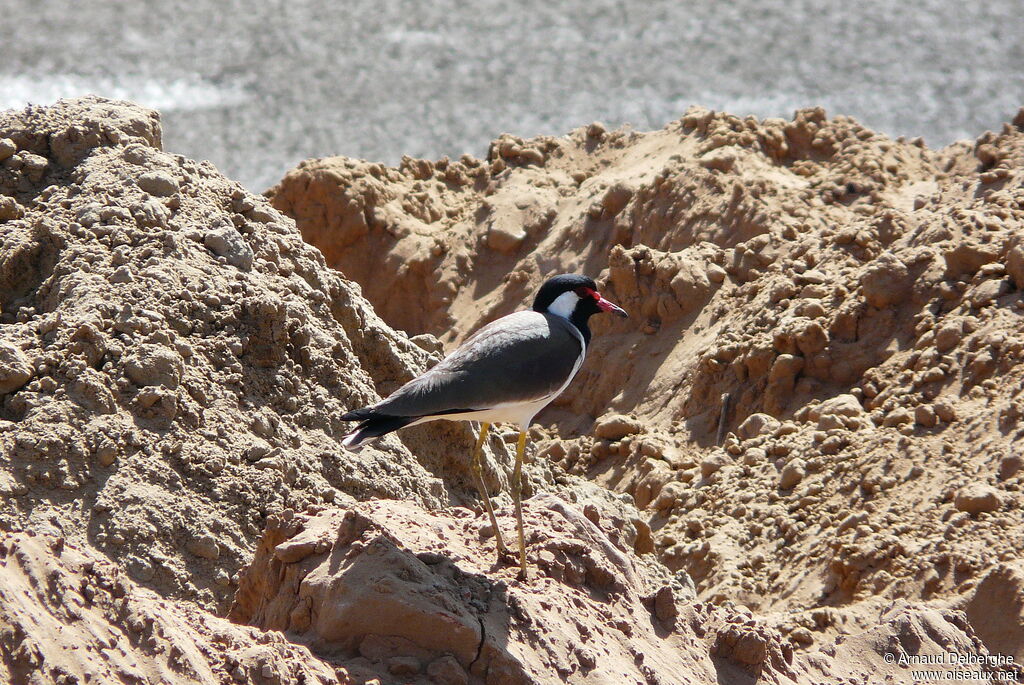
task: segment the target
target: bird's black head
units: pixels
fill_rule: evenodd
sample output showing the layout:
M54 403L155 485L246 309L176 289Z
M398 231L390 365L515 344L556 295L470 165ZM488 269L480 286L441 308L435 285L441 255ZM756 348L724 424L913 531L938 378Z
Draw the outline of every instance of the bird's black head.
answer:
M588 322L589 317L600 312L612 312L622 317L629 316L624 310L601 296L594 281L586 276L570 274L563 274L551 278L542 285L534 301L533 310L538 312L554 314L570 320L579 330L588 344L590 333Z

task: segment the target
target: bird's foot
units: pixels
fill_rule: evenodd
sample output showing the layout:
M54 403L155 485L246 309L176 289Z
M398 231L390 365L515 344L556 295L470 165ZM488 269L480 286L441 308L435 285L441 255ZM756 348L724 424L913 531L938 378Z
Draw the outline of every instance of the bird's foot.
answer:
M499 562L510 565L518 562L518 556L516 551L512 550L505 546L501 546L498 550L498 558Z
M528 567L522 553L518 550L513 550L506 547L503 547L498 550L498 562L505 565L512 566L518 566L517 577L519 580L524 581L528 579Z

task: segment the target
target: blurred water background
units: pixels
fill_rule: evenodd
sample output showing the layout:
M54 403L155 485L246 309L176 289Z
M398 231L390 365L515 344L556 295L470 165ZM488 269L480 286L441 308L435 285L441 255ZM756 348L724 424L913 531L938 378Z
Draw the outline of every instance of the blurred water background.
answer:
M90 93L138 101L163 112L165 149L212 162L254 191L263 191L303 158L340 154L395 164L403 154L431 158L485 153L488 141L504 131L519 135L560 134L596 119L613 126L627 123L640 130L662 127L693 103L737 114L789 117L795 108L822 105L832 114L847 114L889 135L922 136L934 147L999 127L1024 104L1024 8L1019 0L958 1L738 0L723 2L573 0L552 2L345 0L194 0L190 1L0 0L0 110Z

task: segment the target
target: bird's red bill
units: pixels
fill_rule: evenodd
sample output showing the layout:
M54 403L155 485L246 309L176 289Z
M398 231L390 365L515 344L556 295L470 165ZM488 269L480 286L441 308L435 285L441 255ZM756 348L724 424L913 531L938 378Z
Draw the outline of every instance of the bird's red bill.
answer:
M628 317L627 312L617 305L606 299L598 292L589 288L580 288L577 292L580 296L593 298L600 309L605 312L614 313L621 317Z
M621 317L628 317L627 312L617 305L602 297L599 293L595 293L597 300L597 305L602 311L607 312L614 313Z

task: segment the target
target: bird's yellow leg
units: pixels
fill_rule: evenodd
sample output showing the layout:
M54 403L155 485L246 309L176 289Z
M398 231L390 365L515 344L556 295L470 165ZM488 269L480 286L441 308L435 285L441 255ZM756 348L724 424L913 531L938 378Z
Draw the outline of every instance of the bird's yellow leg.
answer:
M525 580L527 575L524 528L521 498L521 472L526 443L526 431L520 431L513 475L513 489L520 553L520 577Z
M480 493L491 522L495 535L497 548L499 555L504 553L506 549L499 529L483 476L481 457L482 457L482 447L489 431L490 423L481 423L480 433L474 449L472 460L472 467L476 476L477 484Z

